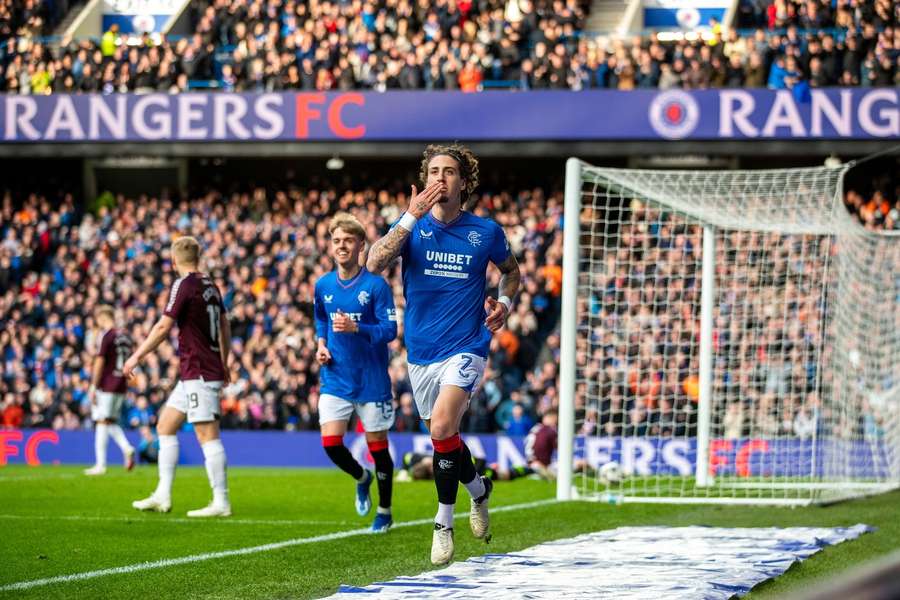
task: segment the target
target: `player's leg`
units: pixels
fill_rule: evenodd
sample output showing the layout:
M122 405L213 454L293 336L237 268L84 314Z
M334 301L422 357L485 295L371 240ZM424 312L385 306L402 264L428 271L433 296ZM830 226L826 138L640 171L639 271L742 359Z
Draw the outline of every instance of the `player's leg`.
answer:
M109 434L108 421L110 414L112 395L98 390L95 399L96 404L92 406L92 418L94 422L95 464L90 468L85 470L84 473L92 476L105 474L107 463L107 453Z
M468 392L455 386L442 386L434 405L430 419L426 421L432 438L434 479L438 497L438 509L436 514L431 558L434 565L447 564L452 558L454 550L453 537L453 516L458 491L462 444L458 431L460 421L468 405Z
M470 450L460 438L459 480L469 492L471 498L469 522L472 533L477 539L489 539L489 523L488 502L494 485L491 480L478 474ZM465 353L454 356L447 360L441 375L441 394L446 390L459 390L454 393L456 398L464 398L458 406L460 410L454 422L457 434L463 414L468 407L468 402L471 394L477 387L483 376L486 360L480 356ZM436 437L432 432L432 438Z
M501 479L508 480L513 480L530 476L536 473L536 471L528 466L521 465L519 466L512 466L509 471L498 471Z
M393 477L393 460L389 452L388 431L393 424L394 418L393 403L389 400L385 402L360 404L356 407L366 431L366 439L369 451L373 458L376 478L379 495L379 502L372 528L373 532L386 532L393 523L391 509Z
M408 364L408 371L418 412L431 433L434 450L432 461L433 474L438 497L438 509L434 525L431 556L432 563L436 565L445 564L451 560L454 552L453 533L453 514L459 478L459 448L458 423L467 402L467 395L463 394L462 407L451 406L461 401L450 391L445 392L441 387L441 375L447 361L428 365ZM438 428L433 427L436 419ZM441 399L442 392L446 396Z
M545 465L535 460L530 463L529 466L533 472L538 474L541 478L550 481L555 481L556 476L552 469L547 465Z
M116 394L114 398L114 405L107 421L106 421L109 437L116 443L123 455L125 468L129 471L133 469L135 462L135 450L128 441L122 429L119 424L119 419L125 398L124 394Z
M180 381L173 390L167 402L161 412L157 424L157 429L159 445L158 461L158 483L156 489L148 498L133 502L132 506L137 509L161 512L168 512L171 508L171 493L179 452L179 446L176 434L186 419L187 402L183 392L183 387Z
M226 517L231 515L231 507L228 494L227 477L227 462L225 450L220 438L219 422L216 420L193 423L196 435L204 455L204 462L213 496L212 502L204 508L188 511L187 516L192 517Z
M344 444L343 437L347 430L347 426L354 409L353 403L332 395L324 394L320 397L319 405L321 437L323 448L332 462L342 470L351 476L358 483L354 502L357 513L361 516L367 515L371 509L370 487L373 479L372 473L359 464Z
M105 420L96 420L94 429L95 461L94 465L90 468L85 470L83 474L91 476L105 474L107 462L108 428Z
M231 515L231 507L228 494L227 477L227 462L225 449L220 439L219 418L220 403L219 398L222 382L209 382L201 380L194 380L184 383L188 402L188 421L193 424L196 435L203 451L205 465L213 497L212 502L204 508L188 511L187 517L226 517Z

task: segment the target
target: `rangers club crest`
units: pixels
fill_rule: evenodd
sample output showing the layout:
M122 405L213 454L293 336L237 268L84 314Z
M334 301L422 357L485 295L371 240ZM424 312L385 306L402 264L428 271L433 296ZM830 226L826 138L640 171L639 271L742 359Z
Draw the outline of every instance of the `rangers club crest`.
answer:
M369 302L370 298L370 294L366 291L362 291L358 294L357 298L361 306L365 306Z
M682 139L693 133L699 123L700 111L697 101L689 94L680 90L669 90L656 95L649 108L649 122L657 134L666 139Z
M481 234L476 231L470 231L467 237L468 241L475 247L480 246L482 242L481 238Z

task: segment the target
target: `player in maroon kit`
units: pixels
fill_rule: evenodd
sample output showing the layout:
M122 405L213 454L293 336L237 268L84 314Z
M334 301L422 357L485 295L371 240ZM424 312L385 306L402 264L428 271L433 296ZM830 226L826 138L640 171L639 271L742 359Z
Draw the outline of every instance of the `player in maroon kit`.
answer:
M540 423L533 426L525 440L525 452L529 467L545 479L555 480L557 476L556 465L553 461L553 453L557 450L558 436L558 413L554 408L544 414ZM594 472L584 459L575 459L573 466L574 472L584 472L592 476Z
M126 469L131 470L134 466L135 452L118 423L127 390L127 385L122 370L126 360L133 350L134 344L130 334L114 327L115 320L113 307L102 305L95 310L95 320L100 329L98 349L93 361L89 395L92 417L95 422L95 465L85 471L85 475L101 475L106 472L108 439L111 437L123 453Z
M182 236L172 244L171 252L174 268L181 277L173 284L164 314L154 326L147 338L125 363L124 374L130 378L141 360L167 338L173 326L178 324L178 353L180 361L180 379L161 412L157 427L159 438L159 483L153 494L146 499L132 502L135 509L163 512L171 511L171 490L178 458L178 441L176 433L186 418L193 426L203 451L207 473L213 492L213 501L205 508L189 511L188 517L225 517L231 515L226 476L226 458L219 431L220 391L230 381L227 367L230 348L230 329L219 290L208 276L199 272L200 246L196 239Z
M552 463L552 456L557 447L558 436L557 431L558 416L556 411L551 409L544 414L540 423L533 426L526 438L525 445L526 460L532 469L546 479L556 479L555 467Z

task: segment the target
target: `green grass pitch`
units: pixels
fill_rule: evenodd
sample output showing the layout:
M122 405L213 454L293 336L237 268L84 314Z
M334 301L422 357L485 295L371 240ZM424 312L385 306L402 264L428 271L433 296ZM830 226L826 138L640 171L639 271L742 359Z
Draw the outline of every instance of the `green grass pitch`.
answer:
M114 466L105 477L86 478L78 467L0 467L0 589L14 583L250 547L368 527L372 517L357 518L352 504L353 482L336 470L237 468L228 470L234 516L224 520L193 521L185 518L185 511L206 505L210 494L204 469L180 467L175 480L173 512L167 515L139 513L130 508L131 501L148 495L156 483L156 468L144 466L129 474ZM0 598L306 598L333 594L341 583L359 585L429 570L430 526L426 523L394 529L385 536L358 535L292 545L271 550L2 592ZM456 560L485 553L515 551L545 541L608 528L637 525L792 526L843 526L861 522L877 527L879 531L825 550L774 580L758 586L748 598L778 598L900 548L900 491L887 494L825 507L793 508L573 503L547 505L496 513L492 519L493 541L489 546L470 537L466 521L457 521ZM428 520L434 514L435 494L431 481L395 484L394 521ZM554 497L554 485L540 481L498 482L491 506L521 504ZM459 513L468 509L468 496L461 487Z

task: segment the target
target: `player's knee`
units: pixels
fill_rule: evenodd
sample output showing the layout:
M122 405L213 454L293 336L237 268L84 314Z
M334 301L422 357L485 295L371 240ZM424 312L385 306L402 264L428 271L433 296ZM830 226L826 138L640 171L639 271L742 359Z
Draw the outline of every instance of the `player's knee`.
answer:
M457 434L457 428L449 422L436 420L433 419L431 423L430 433L433 440L441 440L448 439Z

